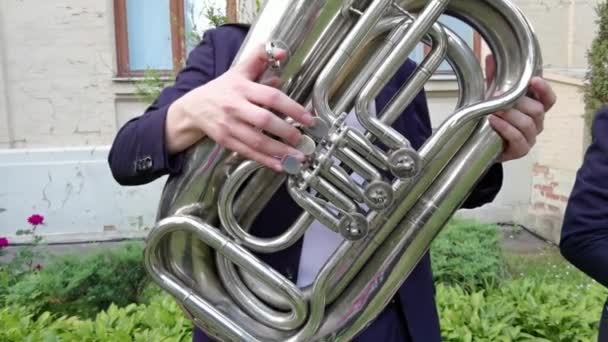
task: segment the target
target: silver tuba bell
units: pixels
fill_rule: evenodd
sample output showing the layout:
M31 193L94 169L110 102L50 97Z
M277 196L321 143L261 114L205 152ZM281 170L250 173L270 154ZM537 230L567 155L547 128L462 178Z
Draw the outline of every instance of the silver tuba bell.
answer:
M301 129L305 136L301 148L309 155L304 163L287 158L283 161L287 173L278 174L226 150L206 138L187 151L184 172L169 179L162 194L157 223L146 238L145 265L155 282L172 295L197 325L209 335L223 341L348 341L362 331L386 306L444 226L502 152L502 141L487 122L487 115L510 106L526 93L531 77L541 74L541 57L534 32L522 12L509 0L267 0L234 61L255 47L265 43L271 57L274 47L288 50L287 60L271 64L260 80L280 79L280 89L315 113L315 126ZM456 110L418 150L391 126L445 59L456 73L460 91ZM309 286L301 288L260 259L259 255L281 251L300 240L315 219L345 238ZM249 227L280 187L285 187L293 200L302 208L302 213L282 235L266 239L250 234ZM497 61L495 82L487 90L479 62L463 40L437 21L443 13L467 22L482 35ZM421 41L431 49L412 76L380 114L370 114L369 106ZM345 114L354 111L363 130L346 123ZM355 182L354 173L363 180Z

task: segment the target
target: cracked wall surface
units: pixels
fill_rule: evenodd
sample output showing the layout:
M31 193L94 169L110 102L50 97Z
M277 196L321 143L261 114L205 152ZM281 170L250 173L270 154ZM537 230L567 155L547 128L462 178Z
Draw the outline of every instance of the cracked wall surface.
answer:
M94 149L85 147L66 149L37 149L24 152L17 150L0 151L0 178L7 181L0 188L0 236L7 236L14 242L28 242L28 237L15 236L16 230L28 228L26 218L35 213L45 216L45 224L38 231L48 241L66 241L66 237L79 237L85 240L107 239L114 237L122 237L132 234L142 234L154 225L155 213L164 181L164 177L145 186L133 187L122 187L114 181L107 166L107 156L109 151L107 147Z
M112 83L114 51L112 2L96 0L43 1L31 0L5 0L0 2L1 22L0 47L1 51L0 65L5 64L4 72L0 71L0 91L4 92L4 101L0 99L0 107L2 123L0 127L0 147L30 148L109 144L116 128L116 119L114 103L117 86Z

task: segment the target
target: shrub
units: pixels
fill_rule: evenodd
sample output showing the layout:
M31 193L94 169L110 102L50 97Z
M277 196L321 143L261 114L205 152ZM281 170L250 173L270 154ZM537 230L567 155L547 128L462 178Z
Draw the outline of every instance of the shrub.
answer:
M27 219L29 227L25 229L20 229L15 232L17 236L29 235L31 238L28 245L19 248L14 256L8 262L0 261L0 305L4 307L7 294L12 287L24 277L30 274L40 271L43 266L34 262L40 259L44 256L40 251L38 247L42 244L42 236L38 234L39 228L44 226L44 216L37 214L32 214ZM3 254L3 248L8 247L11 242L5 237L0 237L0 258Z
M163 296L153 300L150 305L142 305L132 304L122 308L112 305L106 310L99 313L92 319L83 319L76 317L61 316L47 312L36 317L27 308L14 306L0 308L0 341L143 341L192 341L192 325L175 302L168 297Z
M49 311L55 313L69 315L78 315L82 317L94 317L96 313L107 308L113 303L119 306L126 306L132 303L138 303L139 296L148 282L147 275L142 262L142 248L140 244L130 243L123 247L97 252L84 257L73 255L58 257L39 272L25 276L22 280L8 289L6 296L7 304L26 306L30 308L33 314Z
M608 291L568 264L556 252L532 256L528 255L504 258L500 252L499 231L496 226L458 220L450 224L441 234L433 247L435 275L438 279L436 300L441 321L443 340L447 342L476 341L595 341L602 304L608 295ZM153 284L148 284L141 262L142 245L132 243L120 248L94 254L89 257L69 256L61 257L38 273L30 275L9 290L10 304L0 309L0 341L54 340L113 341L191 341L192 325L172 298ZM512 263L509 268L517 277L504 277L504 261ZM492 282L501 286L482 286ZM0 272L0 283L5 279Z
M586 125L590 128L594 118L594 114L603 106L608 104L608 3L604 0L598 4L596 10L598 17L597 23L598 27L598 31L587 56L589 67L589 71L586 78L585 95Z
M458 287L439 284L437 288L437 301L441 322L443 339L447 342L473 341L597 341L598 324L603 303L608 295L608 291L597 284L569 282L551 282L531 276L524 278L514 279L504 283L501 287L469 293Z
M437 303L440 316L443 340L447 342L476 341L570 341L597 341L597 328L602 302L608 294L608 290L589 280L581 284L577 276L554 282L542 275L506 280L503 286L487 290L469 292L460 287L437 284ZM28 308L11 306L0 309L0 341L50 340L83 341L191 341L192 323L188 320L174 300L164 293L153 298L149 305L132 304L122 308L112 305L91 319L63 316L46 312L38 316L32 314Z
M598 324L603 304L608 294L608 289L604 288L565 261L554 248L535 255L509 255L505 258L509 265L509 276L503 280L500 287L481 289L471 292L458 286L438 284L437 291L437 304L441 319L442 331L445 342L476 341L593 341L597 341Z
M442 231L431 247L431 255L435 282L462 286L469 291L498 284L505 274L505 268L500 246L500 234L498 228L494 225L484 224L471 220L455 220Z

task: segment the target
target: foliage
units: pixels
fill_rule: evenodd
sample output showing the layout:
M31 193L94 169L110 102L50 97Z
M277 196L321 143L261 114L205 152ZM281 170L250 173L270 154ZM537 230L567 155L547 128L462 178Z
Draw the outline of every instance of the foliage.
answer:
M601 308L608 295L608 291L571 266L553 249L531 255L513 255L501 252L500 232L496 226L481 224L474 221L457 221L448 225L435 242L431 250L434 276L437 283L437 295L436 300L440 316L443 339L447 342L480 341L596 341Z
M13 278L19 278L29 273L38 271L42 269L42 265L34 262L35 260L39 260L43 258L43 254L41 253L39 248L42 244L43 239L41 235L38 234L39 230L37 229L42 225L44 225L44 216L38 214L34 214L27 218L27 222L31 225L26 229L16 230L16 236L31 236L31 240L29 244L20 248L19 249L16 255L7 266L9 272Z
M94 317L97 312L107 308L113 303L119 306L126 306L132 303L137 303L142 292L148 281L147 275L142 262L142 247L138 244L128 244L123 248L97 252L83 258L77 255L73 255L58 257L41 271L33 274L29 274L16 284L6 290L6 304L29 307L34 315L46 311L68 315L78 315L82 317Z
M7 267L0 267L0 308L6 305L5 300L6 302L6 297L9 291L13 286L13 285L17 283L17 278L11 276Z
M455 220L445 228L433 244L431 248L431 255L435 282L461 286L468 290L475 290L481 288L494 286L498 284L505 274L504 262L499 243L500 237L498 227L469 220Z
M144 75L142 79L135 82L136 96L147 104L151 104L159 96L161 92L169 83L166 76L165 78L162 73L156 70L149 69L144 72Z
M507 281L500 287L468 293L460 287L439 284L437 288L437 300L441 321L443 338L446 342L467 341L596 341L599 319L608 291L595 283L578 283L565 279L561 282L551 281L532 275Z
M608 295L608 290L598 284L566 262L556 249L551 248L539 253L527 255L513 255L506 252L503 256L505 277L501 279L500 286L481 288L471 291L457 285L440 283L437 288L437 304L441 319L442 331L446 342L469 341L596 341L601 308Z
M451 223L441 234L432 250L434 270L437 278L436 302L440 316L443 340L447 342L474 341L596 341L601 305L608 295L608 291L571 266L555 250L533 255L512 255L500 252L499 231L496 226L458 220ZM42 271L29 274L8 289L7 303L0 311L0 341L48 340L119 341L191 341L192 326L175 301L156 286L147 284L147 278L142 266L142 248L140 244L131 243L118 248L96 253L84 258L78 255L64 256L47 263ZM9 274L0 271L0 286L10 283Z
M31 235L32 238L28 245L20 247L14 257L8 262L4 263L0 263L0 305L4 305L4 302L9 290L22 278L32 273L36 273L42 269L42 265L34 261L39 260L45 256L40 252L39 248L42 243L43 238L37 233L40 226L44 225L44 216L37 214L33 214L26 220L31 226L26 229L21 229L16 231L17 236ZM0 237L0 258L3 254L3 249L11 245L7 237Z
M441 321L443 340L447 342L476 341L595 341L601 306L607 295L608 291L567 266L544 267L547 271L507 280L499 287L470 292L461 287L439 283L437 287L437 303ZM47 313L37 316L32 314L28 307L8 306L0 310L0 341L44 340L129 341L159 340L182 341L191 340L191 324L173 299L161 292L153 298L148 305L132 304L122 308L112 305L91 319ZM564 269L571 271L570 276L557 278L564 275Z
M189 21L192 25L189 32L184 33L189 46L195 46L200 43L202 38L201 34L202 28L198 26L198 18L203 17L207 19L211 25L211 27L218 27L227 23L228 23L229 19L225 14L226 10L212 5L204 4L199 12L196 14L194 1L192 2L190 8L188 9L189 17Z
M227 23L228 21L228 17L224 14L222 10L213 6L206 6L204 11L205 11L204 15L211 23L212 27L218 27Z
M587 81L585 88L585 108L586 112L585 119L587 127L591 128L595 113L603 106L608 104L608 2L604 0L598 4L596 10L598 17L596 22L598 26L598 31L587 56L590 69L586 77Z
M155 298L149 305L131 304L121 309L112 304L107 310L99 312L93 319L84 319L73 316L62 316L46 312L37 317L26 307L10 306L0 309L0 339L2 341L143 341L192 341L192 324L185 316L177 304L168 297L164 296Z

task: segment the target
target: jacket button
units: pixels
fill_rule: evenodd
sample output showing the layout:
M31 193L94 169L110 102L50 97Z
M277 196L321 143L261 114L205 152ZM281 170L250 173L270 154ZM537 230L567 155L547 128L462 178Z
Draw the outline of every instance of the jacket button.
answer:
M289 280L293 280L294 277L291 268L287 268L285 271L286 276Z
M151 157L147 156L136 161L135 164L136 171L140 172L145 171L151 169L153 165L153 161Z
M145 169L149 169L152 168L153 164L152 162L152 158L149 156L145 158L144 159L144 165Z

